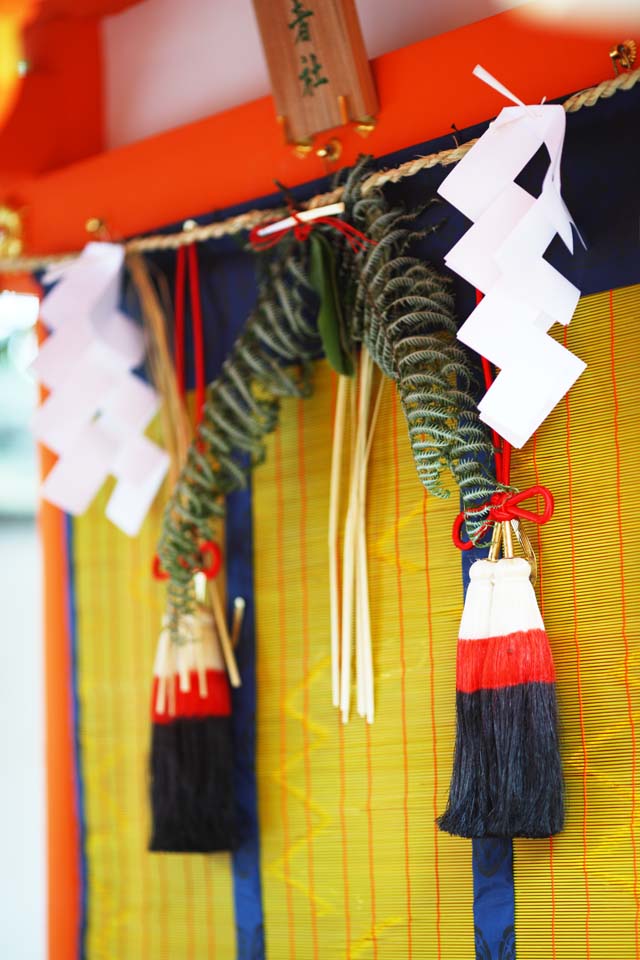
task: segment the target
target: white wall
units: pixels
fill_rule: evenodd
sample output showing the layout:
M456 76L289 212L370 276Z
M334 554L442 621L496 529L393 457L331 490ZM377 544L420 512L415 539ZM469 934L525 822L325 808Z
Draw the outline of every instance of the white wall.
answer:
M46 854L45 809L44 655L41 616L41 587L40 550L35 519L37 491L37 466L34 443L28 428L37 400L37 385L22 371L33 358L36 338L31 328L38 315L37 299L5 293L0 294L0 854L3 863L0 873L0 959L5 960L44 960L46 953Z
M106 120L107 147L117 147L268 94L269 82L254 15L251 0L145 0L120 14L103 20L103 44L105 64ZM373 57L495 14L497 10L518 5L524 0L356 0L369 57Z
M46 955L45 798L43 650L40 616L40 587L39 545L34 521L0 519L0 608L2 615L0 638L0 767L2 771L0 802L0 846L3 868L0 872L0 957L10 960L44 960Z

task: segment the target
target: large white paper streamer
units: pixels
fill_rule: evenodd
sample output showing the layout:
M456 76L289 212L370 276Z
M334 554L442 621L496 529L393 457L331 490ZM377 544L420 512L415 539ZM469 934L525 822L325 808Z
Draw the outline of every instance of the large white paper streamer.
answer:
M57 454L59 459L46 478L41 489L43 498L73 515L80 515L87 509L109 475L114 475L117 481L105 515L129 536L136 536L170 465L167 453L143 434L157 410L159 399L156 391L132 372L144 359L144 338L141 330L117 308L124 254L121 245L91 242L77 259L57 270L56 285L41 304L41 317L51 331L31 368L51 393L35 415L33 425L35 437Z
M497 378L479 404L480 418L516 447L522 447L587 366L547 334L553 323L569 324L581 292L544 259L544 253L557 233L572 253L573 249L572 219L561 197L560 163L567 119L562 105L526 105L478 65L473 72L517 105L504 108L492 125L440 185L439 193L474 223L444 259L453 270L486 295L459 330L459 339L500 368ZM547 148L551 161L538 199L515 183L515 179L543 144Z

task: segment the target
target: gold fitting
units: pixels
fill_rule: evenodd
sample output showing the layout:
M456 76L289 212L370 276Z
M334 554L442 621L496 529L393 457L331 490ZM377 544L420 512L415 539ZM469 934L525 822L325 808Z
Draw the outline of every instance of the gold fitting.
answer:
M536 555L530 540L518 520L515 519L511 521L511 526L519 543L525 558L529 564L531 570L530 579L534 588L538 578L538 567Z
M308 157L313 150L313 143L310 141L302 141L292 145L294 154L298 159L304 159Z
M294 155L299 159L303 159L310 155L313 149L313 140L311 139L296 142L292 140L291 133L287 117L283 115L277 115L276 120L281 129L284 140L286 145L292 147Z
M609 52L616 76L619 74L621 68L625 70L630 70L635 62L637 54L637 47L635 41L631 40L626 40L619 44Z
M345 95L338 95L337 99L338 103L338 107L340 115L341 125L347 125L350 121L350 115L349 111L348 100Z
M326 160L329 162L334 162L338 160L342 152L342 146L341 141L336 138L331 138L324 146L317 149L315 154L320 158Z
M376 118L370 117L364 117L356 123L355 129L358 134L359 135L364 138L368 137L376 128L377 122Z
M106 224L104 220L98 217L89 217L85 223L85 229L87 233L98 236L105 235L107 231Z
M497 562L500 552L500 548L502 540L502 523L494 523L493 528L491 541L488 556L489 561L493 562Z
M503 556L507 559L512 559L514 556L513 533L510 521L501 522L502 529L503 547Z
M22 252L23 247L22 236L23 231L21 214L17 211L7 206L0 204L0 257L5 258L11 258L19 256Z

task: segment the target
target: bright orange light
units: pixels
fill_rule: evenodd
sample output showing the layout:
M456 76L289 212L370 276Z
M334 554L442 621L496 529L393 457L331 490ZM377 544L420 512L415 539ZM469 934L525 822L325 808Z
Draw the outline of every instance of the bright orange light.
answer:
M0 129L4 124L16 102L22 78L20 74L20 64L24 59L22 36L22 29L33 13L36 5L34 0L0 0Z

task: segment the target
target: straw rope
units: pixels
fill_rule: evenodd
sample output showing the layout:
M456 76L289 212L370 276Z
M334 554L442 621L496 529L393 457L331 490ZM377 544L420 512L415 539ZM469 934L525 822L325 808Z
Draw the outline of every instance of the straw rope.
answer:
M265 210L254 210L220 221L168 234L159 234L134 238L123 243L127 253L146 253L161 250L176 249L187 244L204 242L250 230L255 226L286 214L284 206ZM395 168L375 172L363 183L362 192L365 196L375 189L389 183L393 183L440 165L445 166L457 163L472 147L478 140L474 139L454 148L411 160ZM640 80L640 69L620 74L595 86L576 93L567 99L563 105L566 113L574 113L585 107L593 107L602 99L608 99L618 92L632 90ZM77 256L78 252L0 259L0 273L33 272L60 263ZM308 209L339 201L344 189L340 187L332 191L315 196L303 206Z

